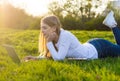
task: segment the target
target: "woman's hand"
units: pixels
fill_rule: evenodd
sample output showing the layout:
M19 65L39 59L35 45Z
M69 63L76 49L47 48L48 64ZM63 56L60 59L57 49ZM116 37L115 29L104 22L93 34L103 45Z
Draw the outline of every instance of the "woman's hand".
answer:
M55 40L57 35L56 32L54 32L50 33L47 37L46 35L47 42L54 41Z
M27 62L31 60L38 60L38 58L34 56L27 56L23 59L26 63Z

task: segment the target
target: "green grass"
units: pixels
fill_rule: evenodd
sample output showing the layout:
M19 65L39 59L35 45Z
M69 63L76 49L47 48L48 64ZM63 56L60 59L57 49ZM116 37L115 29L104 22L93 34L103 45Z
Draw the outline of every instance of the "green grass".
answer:
M43 60L26 62L23 62L19 65L15 64L9 57L6 51L1 45L5 43L12 45L13 45L16 50L16 51L21 59L25 57L24 56L30 55L37 56L38 54L38 42L39 30L8 30L3 29L1 30L0 31L0 81L120 81L120 58L110 58L93 60L83 61L69 61L65 59L64 61ZM80 31L76 30L75 32L73 29L72 33L77 36L79 40L83 43L87 41L88 39L93 38L104 38L114 43L115 43L115 41L113 37L112 32L108 31Z

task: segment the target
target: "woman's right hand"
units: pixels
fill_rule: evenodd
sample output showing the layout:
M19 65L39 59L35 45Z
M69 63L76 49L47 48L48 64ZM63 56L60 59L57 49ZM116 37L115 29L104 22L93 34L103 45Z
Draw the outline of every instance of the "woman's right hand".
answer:
M26 62L27 62L31 60L38 60L38 58L34 56L26 56L26 57L22 59Z

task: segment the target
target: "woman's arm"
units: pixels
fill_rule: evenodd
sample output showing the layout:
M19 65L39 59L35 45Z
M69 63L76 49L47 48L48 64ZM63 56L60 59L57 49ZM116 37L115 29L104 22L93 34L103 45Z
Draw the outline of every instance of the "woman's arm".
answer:
M59 41L58 51L57 52L52 42L48 42L47 44L47 48L48 48L51 54L53 59L56 60L64 60L64 59L66 56L70 45L70 41L69 38L68 38L65 36L64 36L60 38Z

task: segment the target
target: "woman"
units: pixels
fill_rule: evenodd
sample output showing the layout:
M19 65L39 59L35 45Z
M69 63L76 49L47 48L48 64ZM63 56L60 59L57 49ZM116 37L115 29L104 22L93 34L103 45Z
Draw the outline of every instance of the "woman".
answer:
M64 60L66 58L80 58L95 59L109 57L116 57L120 56L120 31L115 20L113 16L115 14L111 11L107 16L103 22L105 25L112 29L114 35L117 43L117 45L110 42L106 40L102 39L97 39L99 38L89 40L89 41L83 44L81 44L77 38L71 33L63 29L61 29L61 24L59 20L56 16L48 16L42 19L41 22L41 30L45 38L47 43L46 44L47 48L50 53L52 58L55 60ZM40 57L35 57L29 56L31 57L26 57L25 59L29 60L33 59L31 60L42 58Z

